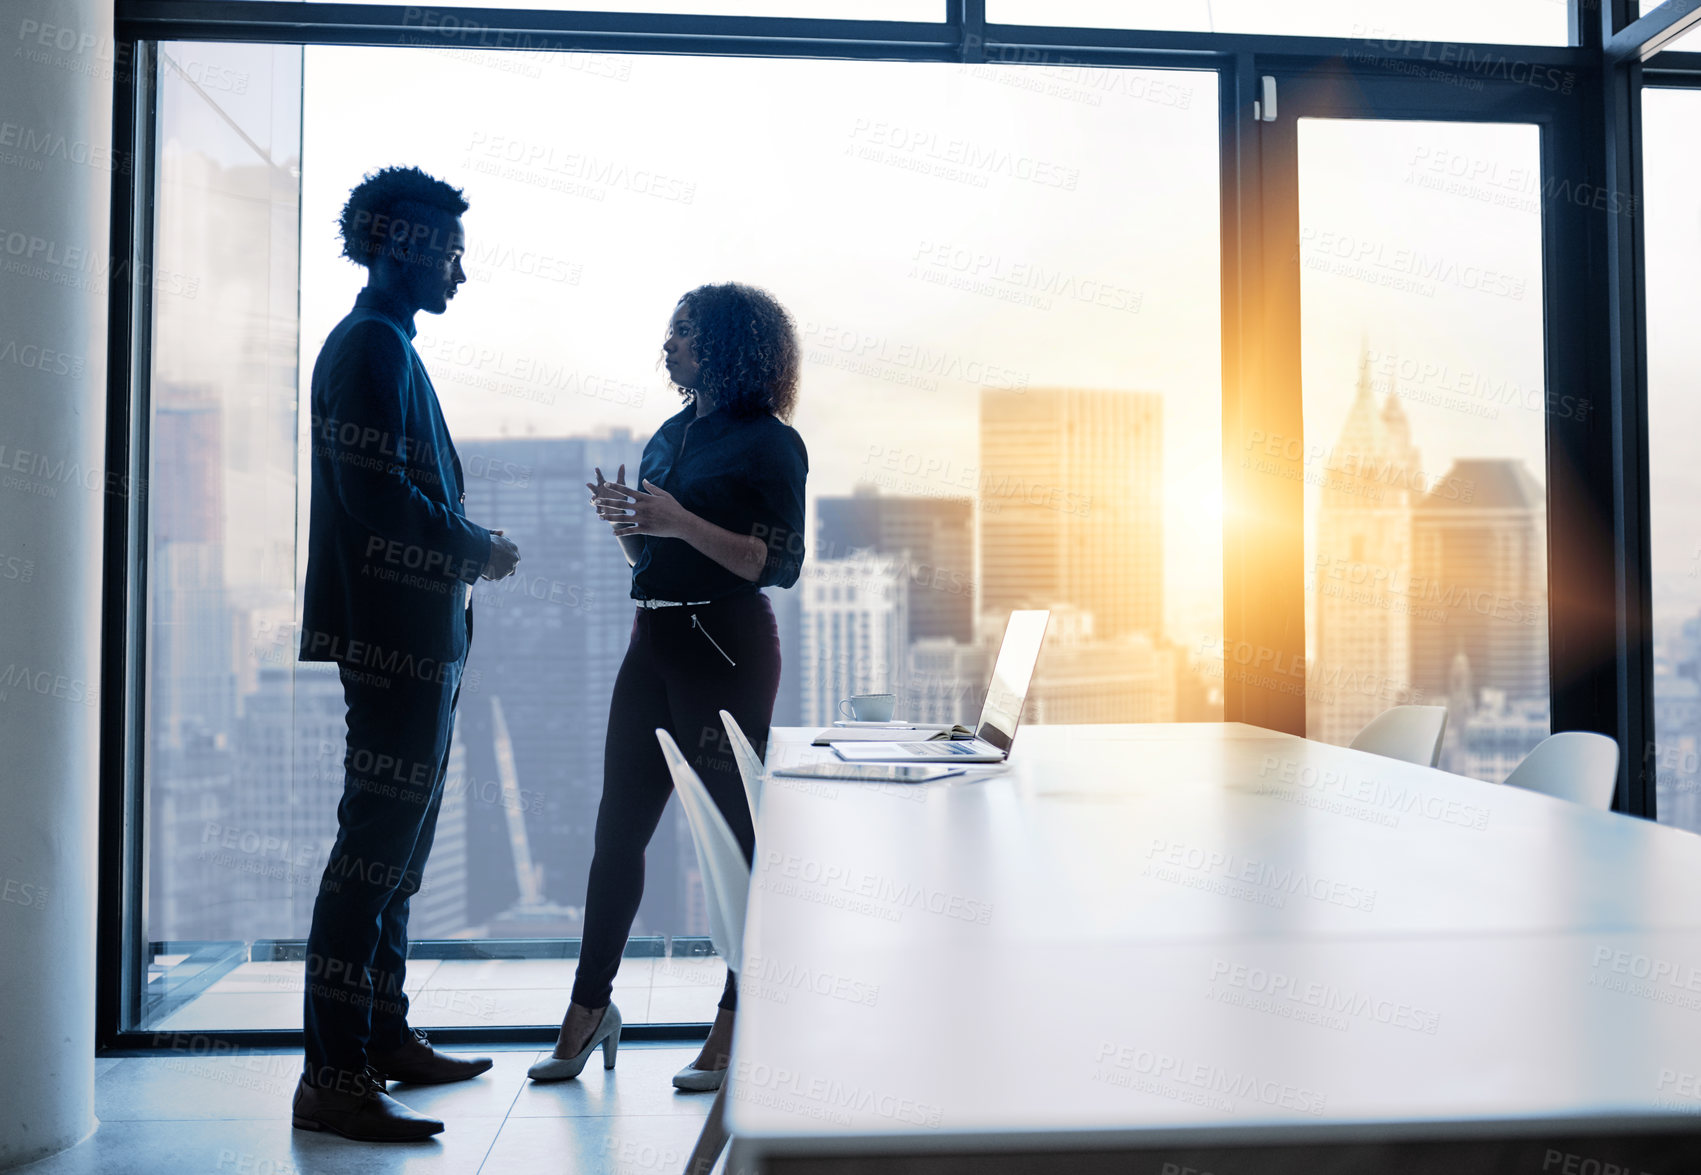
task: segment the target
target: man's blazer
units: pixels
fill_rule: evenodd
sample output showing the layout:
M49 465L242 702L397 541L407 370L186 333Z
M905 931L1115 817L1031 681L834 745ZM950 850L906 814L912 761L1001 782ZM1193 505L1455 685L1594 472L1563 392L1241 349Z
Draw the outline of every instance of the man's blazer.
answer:
M468 591L490 558L491 532L464 519L462 470L431 383L412 344L413 321L368 289L357 298L355 308L331 331L315 363L311 381L311 508L300 659L333 662L377 675L440 680L444 666L465 656L469 640Z

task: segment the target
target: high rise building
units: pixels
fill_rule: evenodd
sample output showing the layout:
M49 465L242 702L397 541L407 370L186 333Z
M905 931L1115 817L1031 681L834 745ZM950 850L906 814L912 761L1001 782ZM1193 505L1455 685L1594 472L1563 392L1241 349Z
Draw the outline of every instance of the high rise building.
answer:
M1175 722L1177 698L1176 650L1156 644L1150 636L1133 632L1112 640L1096 639L1093 615L1067 607L1054 609L1029 690L1022 721L1057 724Z
M173 749L157 748L149 759L154 775L148 818L151 842L146 859L148 884L145 932L150 941L224 940L243 937L244 922L228 902L232 879L228 866L235 858L217 859L218 847L232 799L234 764L230 749L201 745Z
M1450 723L1459 727L1459 736L1453 745L1444 747L1442 767L1459 774L1493 783L1501 783L1535 746L1548 735L1550 724L1547 698L1528 697L1512 701L1500 689L1483 689L1459 721ZM1450 720L1462 712L1456 707L1450 710Z
M801 654L801 590L795 585L789 589L764 589L774 613L781 650L781 671L771 726L801 726L802 668L799 663Z
M1128 634L1113 640L1100 640L1094 635L1092 614L1064 605L1053 609L1021 719L1023 723L1111 723L1170 722L1177 721L1179 652L1142 634ZM978 718L1003 635L1003 617L984 617L981 637L973 644L933 638L910 645L906 675L897 688L900 714L918 721L959 723L973 728Z
M975 611L973 501L968 498L881 496L875 486L859 486L851 497L824 497L816 500L816 555L826 559L841 559L863 550L894 556L907 588L908 642L936 638L972 641Z
M466 767L467 756L464 742L456 738L451 744L444 785L432 846L421 880L421 889L410 901L409 937L412 941L457 936L470 928L467 904L470 863L467 848L468 809L475 794Z
M236 747L240 772L233 783L226 812L202 837L202 854L216 864L221 883L202 900L222 913L225 930L215 938L306 938L319 880L337 831L337 807L344 791L345 701L336 666L322 663L260 669L258 689L245 698Z
M590 508L585 484L595 468L636 470L643 445L633 433L622 430L601 437L477 438L458 444L467 479L465 510L472 521L522 537L523 560L513 577L477 585L474 595L474 638L461 695L456 737L464 746L471 779L498 779L490 698L500 697L511 739L531 855L542 871L544 897L560 906L583 907L602 781L603 749L613 683L631 633L630 569L608 527ZM519 895L505 814L499 804L478 803L470 816L468 915L479 924L513 907ZM643 918L653 922L677 906L677 865L667 853L651 853Z
M1155 392L1044 388L1011 390L982 389L980 409L980 609L998 614L1017 608L1067 604L1093 614L1096 637L1109 641L1133 632L1160 639L1163 628L1163 479L1162 398Z
M231 741L237 703L232 618L224 577L222 415L219 404L187 388L165 384L154 410L151 462L148 639L147 774L150 802L148 933L154 939L192 940L229 937L234 923L222 899L221 873L205 854L205 830L228 822L235 766Z
M1635 771L1654 773L1656 782L1656 811L1662 821L1687 829L1701 828L1701 686L1693 676L1674 673L1657 666L1654 681L1655 707L1655 742L1641 757Z
M826 726L839 717L838 706L842 698L861 693L895 692L905 665L907 592L894 557L870 554L844 559L805 561L798 587L801 594L801 718L804 725Z
M895 713L904 719L927 723L954 723L973 727L983 705L996 646L985 640L967 642L946 638L925 638L914 642L908 647L905 673L894 691L898 694Z
M1307 683L1307 734L1320 741L1344 744L1386 707L1410 699L1412 635L1409 600L1397 589L1411 574L1413 509L1418 495L1419 458L1399 397L1388 394L1380 406L1372 389L1367 351L1362 353L1355 396L1337 441L1321 470L1307 472L1322 479L1313 572L1314 634Z
M222 744L230 734L236 705L231 616L224 577L222 415L217 402L183 399L181 392L154 409L151 491L151 530L149 652L151 747L178 749L198 741Z
M248 760L241 710L260 688L260 656L251 625L256 615L287 628L295 610L298 429L299 152L286 126L271 139L264 160L240 150L219 157L184 147L178 135L160 156L157 242L150 269L162 278L152 305L153 363L147 502L147 783L148 937L157 940L284 938L304 932L286 888L296 864L280 856L292 831L259 823L257 809L289 803L288 754L264 764ZM279 794L264 797L265 777L274 780ZM162 95L162 118L180 117L164 109L176 99ZM197 110L206 96L185 95ZM325 813L334 822L335 797Z
M1476 458L1456 461L1445 478L1414 505L1411 598L1412 685L1426 698L1448 696L1466 666L1474 703L1480 707L1491 690L1497 701L1489 710L1515 716L1516 742L1526 753L1546 734L1546 721L1535 722L1533 706L1545 713L1549 693L1545 493L1519 459ZM1466 763L1456 760L1460 743L1444 747L1442 767L1462 771ZM1450 711L1449 722L1464 728L1472 716Z

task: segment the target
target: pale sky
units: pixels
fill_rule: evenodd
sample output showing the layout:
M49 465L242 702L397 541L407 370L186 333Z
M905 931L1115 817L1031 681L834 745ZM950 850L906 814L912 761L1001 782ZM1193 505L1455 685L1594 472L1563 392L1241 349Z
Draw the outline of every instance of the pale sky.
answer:
M1694 150L1696 118L1701 117L1701 92L1651 89L1644 96L1644 185L1646 194L1646 249L1652 510L1650 524L1654 563L1653 598L1656 626L1672 625L1701 613L1701 405L1697 401L1697 372L1701 372L1701 341L1696 326L1701 306L1695 289L1701 268L1701 161Z

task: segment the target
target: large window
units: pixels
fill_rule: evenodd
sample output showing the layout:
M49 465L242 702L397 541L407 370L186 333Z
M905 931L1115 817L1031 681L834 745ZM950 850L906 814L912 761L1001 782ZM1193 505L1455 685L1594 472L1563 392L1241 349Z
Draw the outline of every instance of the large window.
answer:
M634 468L646 437L679 406L656 363L666 321L680 293L729 278L766 286L794 313L807 356L797 426L809 447L810 556L796 589L773 592L786 666L775 722L824 725L845 693L891 688L914 717L972 721L1007 611L1032 604L1055 611L1030 708L1036 722L1141 722L1220 718L1220 686L1207 659L1222 643L1218 81L1214 72L349 48L264 50L198 44L165 52L204 63L167 84L159 198L161 247L193 251L203 293L170 321L163 294L153 364L149 705L161 740L147 766L149 883L145 936L158 946L150 1027L294 1027L300 1021L300 951L341 788L342 698L335 676L293 660L306 544L305 377L326 334L350 306L363 274L338 256L334 218L350 187L376 166L412 162L466 189L469 285L444 316L420 315L418 345L468 471L467 513L520 542L522 574L476 591L477 626L436 845L412 916L419 1025L555 1023L567 998L583 907L609 694L632 620L624 559L584 501L592 466ZM614 997L632 1023L708 1020L720 987L685 825L670 814L650 847L646 896ZM541 894L518 884L520 844L542 871Z
M1701 369L1701 343L1694 324L1700 306L1694 277L1701 264L1701 172L1693 148L1693 120L1701 115L1701 91L1652 89L1643 95L1649 443L1653 626L1655 738L1651 747L1637 749L1641 768L1657 773L1656 812L1660 821L1701 832L1701 438L1701 406L1696 399L1696 372Z
M1582 419L1600 407L1547 394L1544 370L1539 139L1534 126L1304 118L1299 123L1300 241L1304 402L1308 666L1307 735L1344 744L1381 711L1395 704L1445 705L1449 711L1441 767L1498 783L1549 732L1546 421L1551 412Z

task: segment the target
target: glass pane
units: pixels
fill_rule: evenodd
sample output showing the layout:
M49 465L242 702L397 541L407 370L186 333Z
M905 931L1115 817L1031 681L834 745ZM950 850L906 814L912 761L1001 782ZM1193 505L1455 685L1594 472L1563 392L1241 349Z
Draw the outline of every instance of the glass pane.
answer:
M1694 121L1701 112L1701 91L1649 89L1643 93L1643 117L1651 549L1655 676L1655 744L1643 755L1643 768L1657 772L1656 810L1659 821L1701 833L1701 509L1701 410L1694 395L1695 373L1701 369L1701 345L1694 328L1698 306L1693 277L1701 263L1701 165L1693 150Z
M1587 413L1593 406L1549 402L1544 383L1538 132L1533 126L1304 119L1299 122L1309 737L1344 745L1375 715L1395 704L1445 705L1449 711L1441 766L1496 783L1549 731L1544 410Z
M513 7L522 9L711 16L777 17L882 21L942 22L946 19L945 0L658 0L524 0ZM406 0L372 0L376 3L417 8L417 21L423 38L453 30L459 33L468 26L451 8L420 8ZM481 44L476 37L457 39L456 43L467 47ZM513 39L495 41L488 42L513 49Z
M298 820L297 789L312 765L298 754L311 741L290 738L292 709L322 688L313 674L295 672L293 641L297 579L297 413L300 48L182 43L161 46L147 530L146 724L143 771L146 784L147 870L143 933L154 946L142 1027L169 1022L188 972L237 966L245 938L291 934L318 881L301 881L324 855L317 829ZM243 1010L227 1005L228 1023L244 1023Z
M1496 0L1488 5L1471 0L1164 0L987 0L988 22L1056 26L1190 31L1400 40L1553 45L1569 43L1567 7L1563 0Z
M339 255L335 219L353 183L379 165L411 162L466 189L469 283L445 315L420 314L415 345L432 378L466 472L468 516L514 535L526 554L520 575L475 589L476 624L436 843L411 918L416 1025L555 1023L568 996L581 928L612 686L632 629L629 568L584 499L592 467L634 469L646 440L681 405L657 360L677 297L705 281L736 279L768 288L794 315L805 361L795 426L809 447L808 558L796 588L771 591L784 659L774 722L826 724L844 693L890 689L906 717L973 721L1009 608L1032 603L1055 610L1050 638L1030 695L1030 722L1220 719L1221 551L1217 93L1214 73L1117 71L1036 92L1025 74L998 66L308 48L302 68L300 245L289 242L291 310L299 255L300 335L243 344L240 353L276 356L290 395L264 422L287 486L277 515L227 506L224 527L268 548L276 580L241 623L181 600L175 611L229 637L195 646L209 664L254 663L219 687L232 718L226 774L154 835L157 857L195 862L204 874L159 921L159 968L179 997L157 1021L172 1027L295 1027L300 1018L301 948L341 789L342 697L337 681L294 661L297 581L305 565L306 424L296 388L365 278ZM706 910L687 829L671 805L649 847L645 893L614 994L630 1023L709 1020L725 970L708 955ZM162 191L162 214L237 280L255 263L188 187ZM177 443L230 479L260 467L255 452L208 454L205 423ZM199 337L186 327L163 349L188 359ZM238 397L235 361L221 369L227 414ZM524 897L519 862L529 857L542 888ZM381 151L352 127L387 127Z

